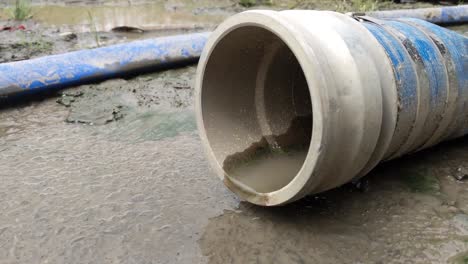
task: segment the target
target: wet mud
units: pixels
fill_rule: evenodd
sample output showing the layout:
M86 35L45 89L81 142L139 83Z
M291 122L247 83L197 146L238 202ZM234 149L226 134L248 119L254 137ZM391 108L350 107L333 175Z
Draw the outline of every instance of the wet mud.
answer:
M256 142L243 151L227 156L223 163L223 168L228 174L227 176L243 184L247 188L252 189L257 192L263 193L275 191L287 185L299 171L306 157L310 142L312 131L312 115L306 116L298 116L293 119L289 127L285 133L281 135L271 135L265 136L258 142Z
M468 235L467 209L464 202L468 196L467 182L457 181L452 170L468 164L467 140L463 139L453 142L447 143L433 149L381 165L365 179L370 186L366 192L360 191L350 184L314 197L309 197L291 205L275 208L263 208L244 203L236 210L227 211L222 215L212 219L200 241L201 250L209 257L209 263L406 263L461 263L467 257Z
M0 263L101 263L107 261L114 263L357 263L463 263L468 251L468 208L465 201L468 197L468 181L456 178L468 165L468 139L461 139L381 165L365 179L368 191L363 191L350 184L318 196L309 197L294 204L278 208L262 208L241 202L225 188L208 166L195 130L191 96L194 67L147 75L127 80L115 80L64 91L65 96L71 97L67 107L57 102L61 96L0 111L0 190L2 215L0 219ZM85 113L93 105L106 114L121 106L122 118L105 124L66 123L72 112ZM179 105L174 97L176 92L187 92L186 104ZM151 83L152 90L144 84ZM108 106L99 109L101 103Z
M129 40L125 34L110 32L104 32L97 34L90 32L77 33L67 26L60 26L46 27L39 23L32 21L23 22L9 21L0 21L0 29L4 27L13 27L24 26L25 30L0 30L0 39L2 40L0 44L0 63L30 59L47 55L62 53L75 50L93 48L100 46L121 43Z
M189 66L184 68L144 75L128 80L121 79L109 80L98 84L84 85L59 92L57 103L67 108L68 113L65 119L66 123L82 124L97 126L99 130L113 137L126 137L138 141L148 139L159 139L175 136L183 132L193 132L196 128L193 110L193 97L194 89L192 79L195 74L196 66ZM110 126L103 127L106 123Z
M221 213L223 209L235 208L237 201L222 185L211 172L203 157L199 140L194 131L182 132L177 135L154 136L161 127L154 122L145 123L141 118L122 127L81 125L63 122L69 110L50 99L21 108L2 111L0 115L0 176L2 183L0 189L2 215L0 219L0 263L184 263L203 262L204 257L199 251L197 241L209 219ZM168 125L174 127L176 118L166 118Z
M468 179L464 176L468 168L468 141L466 137L380 165L358 184L349 184L317 196L312 196L285 207L263 208L242 202L227 190L211 170L205 158L196 130L193 106L195 65L184 68L72 88L28 102L0 108L0 263L401 263L468 263ZM1 32L0 60L7 61L31 57L75 49L93 42L93 34L69 31L61 25L59 32L37 23L45 33L30 32L31 41L37 37L53 43L51 50L30 52L25 48L14 47L23 38L15 32ZM107 32L109 43L129 40L128 32L117 33ZM466 25L454 28L466 34ZM65 38L61 44L55 40ZM101 1L110 5L115 2ZM83 5L92 3L84 0Z

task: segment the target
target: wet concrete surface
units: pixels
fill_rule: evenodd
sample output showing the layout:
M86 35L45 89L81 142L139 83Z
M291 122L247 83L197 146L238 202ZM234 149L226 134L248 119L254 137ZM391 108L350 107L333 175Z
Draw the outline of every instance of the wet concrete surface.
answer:
M468 141L466 137L382 165L358 183L352 184L279 208L263 208L240 201L227 190L211 170L205 160L195 125L193 106L193 82L195 66L72 88L22 104L3 106L0 110L0 263L468 263L468 179L464 174L468 169ZM467 31L464 26L455 28L461 32Z

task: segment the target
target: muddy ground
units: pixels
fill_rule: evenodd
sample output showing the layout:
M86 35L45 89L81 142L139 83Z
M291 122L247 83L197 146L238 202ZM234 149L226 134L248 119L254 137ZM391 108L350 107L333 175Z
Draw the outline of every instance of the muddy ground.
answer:
M195 124L193 106L193 82L196 66L182 68L72 88L52 94L36 96L23 103L2 104L0 112L0 263L468 263L468 173L468 139L464 138L381 165L357 185L350 185L279 208L262 208L240 201L226 189L210 169L203 155ZM223 18L245 8L230 1L202 1L197 5L190 5L182 1L165 1L163 5L168 13L182 11L189 15L166 22L154 14L153 24L146 21L131 26L145 28L143 32L102 31L92 32L76 21L50 21L39 19L18 23L26 26L26 31L0 31L0 62L25 59L55 53L155 36L211 29ZM103 1L97 8L114 10L126 4L120 1ZM56 8L79 10L97 2L76 2ZM310 5L327 8L318 1L304 1L299 7ZM123 22L102 23L102 28L121 27ZM191 23L190 15L204 13L207 17ZM282 8L291 4L278 1L276 5L267 8ZM464 34L468 31L466 25L453 28ZM0 25L13 25L12 21L2 20Z

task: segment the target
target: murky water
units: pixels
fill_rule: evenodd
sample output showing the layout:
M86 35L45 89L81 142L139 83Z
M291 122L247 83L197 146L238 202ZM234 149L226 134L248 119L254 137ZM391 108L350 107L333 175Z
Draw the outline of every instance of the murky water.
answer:
M273 136L273 135L264 136L259 142L254 143L242 152L235 153L226 157L223 163L223 168L230 178L246 189L262 193L277 191L293 180L295 176L301 169L307 155L312 133L312 115L295 116L285 133ZM310 100L304 100L306 105L310 106ZM305 98L310 98L307 94Z
M286 153L271 153L265 154L255 159L237 166L232 171L228 171L230 177L236 180L258 192L263 193L269 192L280 189L288 184L294 177L301 168L307 153L306 151L294 151Z
M235 13L240 10L233 2L227 0L211 1L197 1L186 0L182 1L145 1L142 3L134 3L131 1L118 1L115 3L103 5L79 5L43 4L32 6L32 12L34 20L41 22L46 25L73 25L74 32L85 32L90 31L90 23L99 31L109 31L116 27L126 26L139 28L145 30L191 29L196 28L207 28L212 27L220 22L226 17ZM8 9L3 9L0 13L0 18L8 18Z

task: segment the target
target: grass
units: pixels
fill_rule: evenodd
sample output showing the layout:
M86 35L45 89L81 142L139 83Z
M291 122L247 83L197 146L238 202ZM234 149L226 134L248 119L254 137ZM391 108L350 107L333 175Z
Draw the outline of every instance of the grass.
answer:
M38 37L30 38L23 32L20 31L16 33L19 34L21 39L21 41L14 45L16 47L14 48L26 49L30 54L45 53L52 51L53 47L53 43L49 41L46 41L41 35Z
M427 194L434 193L439 190L439 183L437 179L431 171L426 168L420 167L418 168L412 169L401 174L401 179L412 192L427 193Z
M89 21L90 22L91 32L93 33L97 47L100 47L100 40L99 42L100 37L96 27L96 24L94 18L92 14L89 10L87 10Z
M450 263L457 264L468 264L468 256L466 255L461 255L463 256L458 256L454 259L451 261L450 262Z
M331 0L315 1L309 0L295 0L293 4L289 8L310 9L323 9L332 10L343 13L348 12L363 12L374 11L386 6L388 6L391 1L389 0Z
M386 2L388 1L370 0L341 0L343 1L338 1L336 5L336 11L345 13L346 12L366 12L378 10L380 6Z
M239 5L243 6L244 7L251 7L257 5L266 5L270 6L274 4L273 0L239 0Z
M30 0L15 0L15 5L11 11L11 17L16 20L21 21L28 19L32 17L32 13L31 4Z
M364 12L373 11L377 10L379 6L379 1L375 0L352 0L351 3L352 10L360 12Z
M257 1L255 0L239 0L239 5L243 6L244 7L251 7L257 4Z
M462 262L464 264L468 264L468 256L464 256Z

